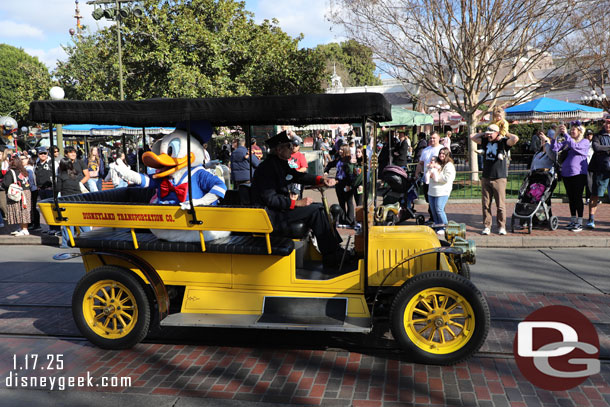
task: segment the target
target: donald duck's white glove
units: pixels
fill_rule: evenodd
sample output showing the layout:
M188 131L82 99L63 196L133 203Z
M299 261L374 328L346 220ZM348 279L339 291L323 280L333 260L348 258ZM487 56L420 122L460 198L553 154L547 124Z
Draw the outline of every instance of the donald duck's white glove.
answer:
M194 206L203 206L210 205L218 200L219 197L217 195L210 193L209 193L198 199L193 199L193 202ZM179 204L182 210L190 210L191 208L190 203L188 200Z
M139 173L132 170L119 158L116 161L115 169L119 176L124 180L131 184L139 185L143 182Z

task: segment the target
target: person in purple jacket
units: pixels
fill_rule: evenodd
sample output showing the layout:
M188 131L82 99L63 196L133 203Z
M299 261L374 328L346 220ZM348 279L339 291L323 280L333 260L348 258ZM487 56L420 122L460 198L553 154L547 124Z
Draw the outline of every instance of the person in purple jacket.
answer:
M561 173L568 197L571 216L571 220L566 228L573 232L578 232L582 231L583 210L583 193L587 180L588 165L587 158L590 146L589 140L584 137L585 132L585 128L581 125L580 121L572 122L569 136L566 135L566 129L564 125L559 126L558 133L564 138L558 137L552 140L551 144L553 151L560 152L566 156L561 165Z

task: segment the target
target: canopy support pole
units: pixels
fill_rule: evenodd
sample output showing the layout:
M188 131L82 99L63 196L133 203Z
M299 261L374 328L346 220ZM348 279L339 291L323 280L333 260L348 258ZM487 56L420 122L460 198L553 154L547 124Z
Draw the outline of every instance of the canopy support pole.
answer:
M55 161L53 145L54 141L53 132L53 123L49 123L50 150L51 162L51 170L52 174L51 178L52 182L53 200L54 202L53 207L56 213L55 218L58 221L64 221L68 219L62 216L60 212L65 211L65 208L60 208L59 206L56 188L56 178Z
M362 138L363 160L363 167L364 171L363 178L363 187L365 192L363 198L363 208L362 231L364 238L364 252L368 254L369 213L368 209L369 203L369 191L372 187L373 204L375 202L376 186L376 179L375 174L377 170L377 165L376 146L377 142L376 137L376 128L374 127L371 135L367 138L367 116L362 116ZM368 262L364 261L364 287L368 287ZM371 150L371 155L367 155L367 146L370 146ZM369 174L371 178L372 185L369 185Z
M201 225L203 222L197 219L196 213L193 202L192 194L191 171L192 170L191 163L191 122L189 119L187 122L187 167L188 197L190 205L189 213L193 218L188 222L193 225Z

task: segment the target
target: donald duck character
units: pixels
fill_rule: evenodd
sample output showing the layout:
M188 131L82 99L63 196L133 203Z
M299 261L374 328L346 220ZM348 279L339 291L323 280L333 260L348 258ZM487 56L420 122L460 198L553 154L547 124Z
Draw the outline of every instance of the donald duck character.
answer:
M148 188L153 188L157 191L149 203L155 203L175 205L179 204L182 210L191 210L188 193L188 168L187 145L188 139L187 130L187 123L179 123L174 131L154 143L151 150L143 154L142 160L145 165L156 170L152 176L135 172L124 166L120 166L119 175L128 182ZM191 139L191 153L190 151L192 201L194 206L217 205L219 199L224 197L227 188L224 182L218 177L207 171L203 166L204 152L203 144L211 138L212 128L209 122L194 121L190 123ZM199 242L199 232L178 230L150 229L157 238L170 241L191 242ZM228 236L231 232L217 231L204 231L204 240L212 240Z

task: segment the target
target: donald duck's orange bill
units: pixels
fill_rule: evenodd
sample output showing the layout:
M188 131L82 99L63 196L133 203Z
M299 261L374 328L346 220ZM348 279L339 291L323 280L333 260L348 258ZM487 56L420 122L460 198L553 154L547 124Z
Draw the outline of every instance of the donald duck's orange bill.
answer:
M162 178L172 174L188 165L188 161L186 156L178 158L174 158L166 154L157 155L151 151L143 153L142 160L146 166L161 170L164 170L151 176L154 178ZM195 155L191 151L191 163L195 162Z

